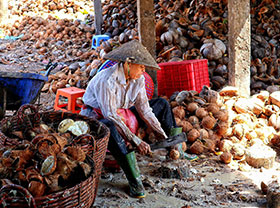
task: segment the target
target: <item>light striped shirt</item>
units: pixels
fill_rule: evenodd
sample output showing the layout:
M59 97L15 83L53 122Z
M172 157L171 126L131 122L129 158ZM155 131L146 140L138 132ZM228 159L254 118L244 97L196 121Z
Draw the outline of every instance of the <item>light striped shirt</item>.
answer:
M129 141L133 141L137 146L142 142L137 136L133 134L125 124L117 113L117 109L122 108L127 109L134 106L142 119L145 123L155 131L167 137L160 124L158 120L152 111L152 109L149 105L148 99L146 94L145 83L145 79L143 75L137 80L130 80L127 84L122 64L115 64L114 66L105 69L99 72L92 78L87 87L83 99L84 104L88 105L94 108L100 108L101 111L104 117L108 119L113 121L123 132Z

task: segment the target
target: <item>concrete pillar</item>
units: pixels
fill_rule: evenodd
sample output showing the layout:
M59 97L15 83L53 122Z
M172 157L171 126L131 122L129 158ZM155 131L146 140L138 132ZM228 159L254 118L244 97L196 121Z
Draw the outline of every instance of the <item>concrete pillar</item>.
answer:
M156 57L156 42L154 12L154 1L152 0L137 0L137 6L138 26L138 30L140 41L147 49L155 59ZM157 84L157 79L156 75L157 75L155 70L147 69L146 70L149 75L150 75L153 80L154 84L154 97L157 97L158 93Z
M102 24L103 20L102 13L102 9L101 0L94 0L94 17L95 33L96 35L100 35L101 33Z
M229 53L229 84L238 88L241 95L248 97L250 96L250 66L251 46L250 13L250 0L228 0L228 11L229 43L228 47Z

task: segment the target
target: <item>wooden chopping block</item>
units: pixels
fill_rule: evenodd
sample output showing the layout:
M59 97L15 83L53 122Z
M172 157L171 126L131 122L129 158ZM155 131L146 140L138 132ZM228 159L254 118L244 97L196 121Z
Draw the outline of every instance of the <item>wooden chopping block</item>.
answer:
M164 161L159 169L159 171L161 175L162 178L174 178L181 179L186 178L190 176L190 163L188 160L182 159L178 159L180 160L168 161Z

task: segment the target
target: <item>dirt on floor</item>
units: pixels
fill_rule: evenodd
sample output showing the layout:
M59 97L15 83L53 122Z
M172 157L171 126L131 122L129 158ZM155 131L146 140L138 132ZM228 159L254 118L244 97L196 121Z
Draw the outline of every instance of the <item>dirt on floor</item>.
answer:
M135 199L128 196L128 184L122 171L111 172L103 173L99 184L98 193L94 205L95 208L117 207L122 208L152 208L167 208L180 207L189 208L216 207L237 208L242 207L246 208L253 207L266 207L266 197L262 192L260 187L261 181L266 182L277 179L280 175L280 166L278 161L272 169L255 169L245 165L242 170L238 170L238 164L233 162L228 165L223 164L219 161L219 157L214 154L200 155L198 160L190 162L186 160L172 161L165 158L166 150L159 150L154 153L152 157L137 155L138 161L147 195L145 199ZM166 163L175 163L175 165L188 166L188 176L179 178L163 178L162 169Z

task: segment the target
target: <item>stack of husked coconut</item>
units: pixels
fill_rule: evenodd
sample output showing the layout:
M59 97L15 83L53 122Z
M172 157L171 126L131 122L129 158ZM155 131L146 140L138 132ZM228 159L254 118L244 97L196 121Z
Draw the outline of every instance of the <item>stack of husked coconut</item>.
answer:
M251 97L247 98L241 96L235 87L226 87L217 92L205 86L200 93L193 91L184 91L174 94L170 97L170 103L178 126L183 127L183 131L187 134L189 149L190 153L200 154L208 152L220 153L220 157L221 161L227 164L234 160L238 161L240 169L246 164L256 168L264 167L271 168L274 163L276 155L275 151L269 146L274 145L279 145L280 137L278 131L280 128L280 118L279 114L280 102L280 91L270 93L267 91L263 91Z

